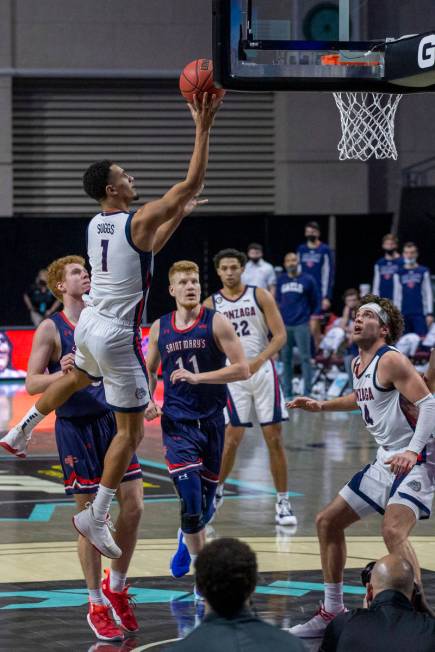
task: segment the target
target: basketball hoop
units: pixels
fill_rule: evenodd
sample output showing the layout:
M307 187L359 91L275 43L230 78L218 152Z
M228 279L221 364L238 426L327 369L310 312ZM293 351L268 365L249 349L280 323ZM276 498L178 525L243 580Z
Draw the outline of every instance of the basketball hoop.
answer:
M340 113L342 136L338 144L339 160L357 160L366 161L373 156L377 159L392 159L397 160L398 155L394 139L395 114L402 95L395 95L383 93L359 92L334 92L334 98Z
M334 98L340 113L342 136L338 144L339 160L357 160L366 161L373 156L377 159L385 159L390 158L396 160L398 156L394 138L395 117L397 108L402 96L385 93L365 92L333 92ZM380 66L380 61L374 58L370 60L360 58L356 59L344 59L338 54L324 55L320 59L323 65L357 66L364 67ZM373 53L366 54L373 57Z

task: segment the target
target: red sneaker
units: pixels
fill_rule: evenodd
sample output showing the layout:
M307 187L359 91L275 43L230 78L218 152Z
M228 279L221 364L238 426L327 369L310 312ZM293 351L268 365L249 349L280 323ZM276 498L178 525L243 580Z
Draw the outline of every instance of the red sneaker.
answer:
M128 591L129 587L128 585L120 592L115 592L110 589L110 570L105 568L104 573L105 576L102 581L102 590L103 594L107 599L109 601L114 613L115 619L121 624L123 628L129 632L138 632L139 626L133 611L134 602L132 596L129 595Z
M87 617L89 625L94 632L98 639L107 641L120 640L124 640L124 635L121 629L114 622L109 612L109 607L106 605L102 605L91 603L89 603L89 611Z

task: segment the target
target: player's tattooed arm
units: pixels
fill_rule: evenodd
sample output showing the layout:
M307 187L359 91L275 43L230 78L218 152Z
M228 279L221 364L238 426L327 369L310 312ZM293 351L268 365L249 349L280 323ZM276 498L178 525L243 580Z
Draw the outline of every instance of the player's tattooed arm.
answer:
M161 359L158 347L158 342L160 325L160 321L156 320L152 325L150 330L146 363L149 377L149 389L151 399L146 408L144 415L146 420L151 420L162 414L160 407L154 402L153 398L156 386L157 386L157 374Z
M265 362L281 350L286 343L287 339L287 335L285 326L282 317L275 300L270 292L261 288L255 288L255 293L256 299L264 315L268 327L272 335L271 339L265 349L259 353L256 357L248 360L251 374L255 373Z
M323 401L313 399L309 397L299 397L285 404L288 409L302 409L309 412L342 411L352 411L359 408L356 400L355 393L353 392L345 396Z
M51 374L45 372L50 361L58 361L60 353L60 339L55 326L52 320L48 319L41 322L36 331L33 339L26 380L26 389L31 395L43 392L50 385L63 376L74 364L74 354L68 354L60 360L61 366L61 370L55 373Z

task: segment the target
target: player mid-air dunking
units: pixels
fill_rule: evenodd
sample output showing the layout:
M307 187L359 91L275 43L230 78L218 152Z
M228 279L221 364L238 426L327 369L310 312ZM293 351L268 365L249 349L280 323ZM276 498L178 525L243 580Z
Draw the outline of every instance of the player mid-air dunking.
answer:
M108 404L116 414L117 434L106 453L101 480L94 503L74 517L74 525L101 553L111 558L119 558L121 553L110 532L109 507L144 433L143 414L149 400L149 393L145 362L142 355L139 328L151 280L154 254L162 248L183 218L194 206L195 196L201 191L208 159L209 133L221 101L204 93L201 105L194 96L194 104L189 106L196 125L195 144L186 179L174 186L161 198L146 204L134 212L130 212L130 205L137 197L133 177L115 163L107 160L92 164L84 174L84 188L88 195L100 203L101 211L90 222L87 235L89 260L91 267L91 289L75 332L76 355L74 369L51 385L15 428L7 434L7 444L17 451L24 448L31 431L48 413L62 405L73 393L86 387L94 381L103 379Z
M302 396L287 404L290 409L300 408L313 412L360 410L367 429L374 437L379 447L375 462L364 467L340 491L338 496L317 515L316 521L325 586L325 600L319 612L306 623L291 628L291 632L301 637L321 637L331 619L343 610L343 575L346 559L345 529L358 520L376 512L383 516L382 533L388 551L407 559L413 566L416 584L421 588L421 572L415 552L408 538L417 520L429 518L434 492L432 470L427 461L428 448L432 448L433 442L428 443L435 430L435 401L427 386L408 359L391 345L399 338L403 328L403 317L390 300L366 294L356 315L353 331L353 340L359 348L359 354L353 361L353 392L349 395L328 401L318 401Z
M246 260L245 254L234 249L224 249L214 256L215 267L224 288L206 300L204 304L227 316L232 323L248 359L251 375L249 379L231 383L228 389L228 423L225 436L225 445L219 484L216 495L217 508L222 503L224 483L233 468L237 451L247 427L252 426L250 419L252 407L260 424L269 453L271 471L277 494L275 510L275 522L280 525L297 525L297 520L291 509L288 493L288 472L286 455L283 444L281 422L288 418L278 378L272 358L286 344L286 331L281 315L271 294L265 289L242 285L241 278Z
M201 291L198 266L191 261L177 261L169 271L170 293L176 302L176 310L163 316L153 324L150 331L147 364L150 375L150 391L152 397L157 381L157 371L161 360L164 383L164 401L161 422L166 463L180 499L181 513L181 526L178 536L178 550L169 563L173 576L180 577L189 571L190 565L205 544L205 526L212 516L214 509L213 503L220 470L224 439L224 410L227 395L226 384L248 378L249 370L241 345L230 322L222 315L200 305ZM145 412L146 418L152 419L162 412L151 400Z

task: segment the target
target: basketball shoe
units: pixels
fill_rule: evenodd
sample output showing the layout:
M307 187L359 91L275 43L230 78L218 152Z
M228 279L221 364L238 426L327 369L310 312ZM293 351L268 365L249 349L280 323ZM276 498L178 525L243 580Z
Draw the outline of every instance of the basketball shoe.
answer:
M181 529L179 529L177 537L178 539L178 545L177 550L170 560L170 567L171 575L175 578L180 578L187 574L190 569L191 559L190 554L186 545L184 542L184 538Z
M89 611L87 616L88 624L94 632L98 639L107 641L124 640L124 635L120 628L116 625L111 616L107 605L102 605L89 603Z
M74 515L72 520L74 526L79 533L90 541L95 548L103 555L109 558L114 559L121 557L122 551L116 544L110 532L110 529L115 530L108 513L104 521L97 520L94 516L91 502L86 504L85 509Z
M281 500L277 501L275 507L276 511L275 520L278 525L285 526L293 526L297 525L297 519L292 510L288 499L282 498Z
M320 603L320 607L314 616L305 623L294 626L285 630L300 638L322 638L328 625L338 614L335 614L325 611L323 603ZM338 613L345 613L348 609L344 609Z
M20 426L14 426L0 441L0 446L4 448L8 452L20 458L26 458L26 453L28 444L31 438L31 435L26 435Z
M129 632L135 632L140 629L133 610L134 602L132 597L128 592L129 586L127 585L121 592L112 591L110 587L110 569L105 569L104 574L105 576L102 581L102 593L109 602L113 612L114 617L118 624L121 624L123 628Z

